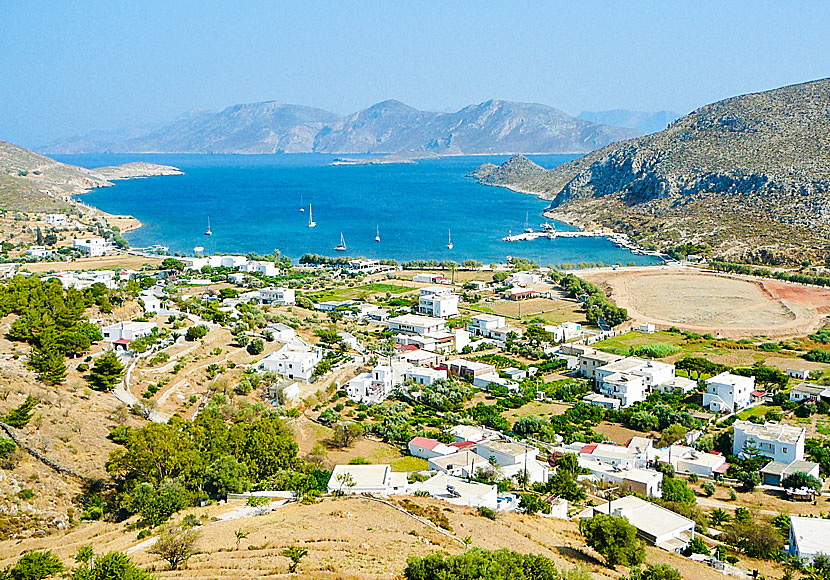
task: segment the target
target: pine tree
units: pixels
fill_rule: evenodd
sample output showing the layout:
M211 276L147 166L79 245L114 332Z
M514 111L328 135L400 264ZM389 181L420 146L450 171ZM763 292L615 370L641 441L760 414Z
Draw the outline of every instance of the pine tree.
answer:
M13 409L3 418L3 422L15 428L21 428L26 426L33 416L33 410L37 404L37 402L31 395L27 397L25 402Z
M90 372L89 381L91 385L94 389L103 391L113 389L123 375L125 370L124 366L113 351L109 351L98 358Z

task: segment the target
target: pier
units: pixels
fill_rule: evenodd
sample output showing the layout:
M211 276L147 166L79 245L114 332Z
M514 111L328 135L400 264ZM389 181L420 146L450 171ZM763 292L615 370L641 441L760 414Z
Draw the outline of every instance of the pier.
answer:
M526 241L530 241L538 239L577 238L584 237L602 237L606 238L618 247L626 249L632 253L638 255L644 255L656 257L665 260L671 260L670 256L657 251L645 250L630 240L627 234L599 231L595 230L591 231L567 231L561 232L547 230L549 231L537 231L525 232L518 234L512 234L502 238L502 241L513 242Z

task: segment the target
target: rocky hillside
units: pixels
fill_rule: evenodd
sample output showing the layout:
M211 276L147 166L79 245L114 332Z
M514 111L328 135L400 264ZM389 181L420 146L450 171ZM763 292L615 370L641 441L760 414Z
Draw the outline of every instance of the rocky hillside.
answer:
M659 247L688 242L709 244L711 256L775 263L793 263L804 259L823 260L830 256L826 241L830 223L830 78L733 98L707 105L675 121L664 131L606 147L547 172L526 159L514 159L501 167L483 166L474 174L481 182L536 193L550 201L554 214L585 225L599 225L625 230L647 243Z
M111 186L110 180L126 179L156 175L172 175L182 173L174 167L141 162L97 169L89 169L62 163L45 156L4 141L0 141L0 209L12 211L46 211L66 208L63 197L83 193L93 188Z
M641 133L631 129L609 126L571 117L559 110L542 105L492 100L476 105L471 105L453 113L441 113L421 111L398 101L385 101L343 118L320 109L274 102L237 105L216 113L201 112L183 117L171 124L141 136L119 141L110 138L98 140L91 136L59 141L43 147L43 151L53 153L111 152L218 153L291 153L310 152L348 154L386 154L420 152L443 154L518 153L584 153Z

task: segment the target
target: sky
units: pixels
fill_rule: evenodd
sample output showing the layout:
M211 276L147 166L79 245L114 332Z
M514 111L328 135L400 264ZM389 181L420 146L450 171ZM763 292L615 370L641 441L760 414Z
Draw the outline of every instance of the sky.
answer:
M449 111L493 98L543 103L573 113L620 108L645 111L670 110L682 113L726 97L830 76L830 2L704 1L687 2L591 1L487 2L394 0L380 1L163 1L113 2L0 0L0 139L35 148L56 139L90 133L167 122L192 109L218 110L234 104L272 100L318 107L345 115L386 99L397 99L422 110Z

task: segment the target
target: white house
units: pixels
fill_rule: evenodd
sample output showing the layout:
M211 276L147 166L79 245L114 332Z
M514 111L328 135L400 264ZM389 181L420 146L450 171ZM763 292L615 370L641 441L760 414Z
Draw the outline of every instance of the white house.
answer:
M523 272L517 272L512 274L509 278L510 281L516 284L527 286L538 284L543 280L541 275L537 273Z
M92 257L103 256L112 248L111 244L104 239L99 237L91 237L93 238L73 239L73 247L83 253L87 254Z
M285 343L292 342L296 337L296 331L291 327L282 323L274 323L267 326L262 332L270 332L274 340L278 342Z
M427 287L420 290L418 309L418 313L440 318L448 318L459 314L458 308L459 296L452 293L447 287Z
M416 366L404 372L404 381L410 381L419 385L429 386L440 380L447 380L447 371L444 369L435 369Z
M579 358L579 366L580 374L584 377L592 379L597 379L597 370L608 365L626 358L623 356L605 352L589 347L579 350L578 354Z
M599 393L589 393L582 398L582 402L589 405L594 405L603 407L607 409L619 409L621 405L621 400L617 398L608 397Z
M160 313L167 310L166 304L159 292L151 289L140 292L138 299L142 304L145 312L151 312Z
M744 452L745 447L748 443L759 453L768 457L780 463L790 463L797 460L803 460L806 435L806 429L772 422L759 424L738 420L733 425L734 430L733 441L733 454L738 455Z
M407 363L394 362L390 365L378 365L370 372L360 374L346 383L345 388L348 398L359 403L378 403L384 400L392 393L393 389L401 385L405 374L412 367Z
M453 436L454 442L459 443L478 443L487 440L498 438L499 433L488 428L469 425L457 425L449 429L449 433Z
M207 265L208 265L212 268L218 268L241 269L247 266L248 262L248 258L246 256L236 255L214 255L209 257Z
M627 357L596 368L595 377L599 387L609 375L620 374L632 375L642 377L644 387L649 390L662 383L672 380L675 376L675 365L651 360L647 360L636 357Z
M582 447L578 454L578 458L595 461L616 467L622 470L632 469L645 466L647 462L646 452L640 452L636 449L625 446L616 445L604 443L590 443Z
M498 504L497 486L468 481L443 473L439 473L426 481L412 484L409 489L410 493L421 492L427 492L431 496L455 505L474 507L484 507L495 510Z
M444 277L438 274L424 273L419 273L414 276L413 279L414 282L427 283L433 284L437 283L441 283L446 280Z
M41 258L50 257L53 253L53 251L48 249L44 246L33 245L28 248L27 254L36 258Z
M428 465L429 469L458 477L466 477L471 478L475 477L479 469L487 470L490 466L488 459L479 455L470 449L460 450L454 446L455 453L429 458Z
M579 462L580 467L588 470L591 474L589 478L599 480L614 485L619 486L622 490L647 496L662 497L662 484L663 474L655 470L639 468L627 469L622 469L614 465L580 457Z
M711 478L725 474L729 466L724 456L716 453L706 453L684 445L671 445L664 448L654 449L651 454L655 462L670 464L676 472L693 474L703 477Z
M68 220L66 214L46 214L44 220L45 224L52 226L64 226L68 225Z
M543 330L553 335L554 340L557 342L566 342L582 336L583 332L580 324L572 322L565 322L557 326L547 325L543 326Z
M806 563L810 563L817 554L826 555L830 554L830 520L814 517L790 515L790 526L788 554Z
M131 342L135 339L150 335L153 330L157 328L157 324L152 322L124 321L105 326L101 330L104 342L123 344Z
M830 398L830 387L817 385L806 383L802 383L793 386L790 390L789 398L792 401L798 402L809 401L817 402L823 398Z
M450 375L466 379L473 383L476 377L493 374L497 374L496 367L491 364L459 358L448 362L448 370Z
M703 406L714 412L734 412L747 406L751 401L751 394L755 387L755 378L736 375L727 372L723 372L705 381L706 389L703 395Z
M267 304L288 305L295 304L295 290L287 288L267 288L258 290L258 301L262 304Z
M480 337L498 340L503 340L509 332L516 330L506 324L506 319L502 316L487 314L477 314L472 318L468 328L470 335L474 337Z
M298 339L284 345L277 351L268 355L258 363L257 368L261 371L275 373L287 378L298 379L308 382L312 379L314 370L323 357L322 348L310 345Z
M810 373L810 369L786 369L786 373L788 377L800 380L808 380Z
M622 408L628 407L637 402L645 400L647 388L644 377L628 373L613 373L598 380L598 391L605 396L618 399Z
M415 436L408 444L408 448L410 455L426 459L430 459L456 453L459 449L448 445L434 439L419 436Z
M666 394L677 392L685 394L689 393L697 388L698 384L697 381L683 377L678 377L676 376L670 380L660 383L653 387L653 390Z
M402 333L423 335L434 332L439 332L445 330L445 322L443 319L426 316L411 314L406 314L399 316L390 318L385 322L392 332L402 332Z
M257 273L271 277L279 276L280 271L274 262L266 261L249 261L243 268L244 271L248 273Z
M538 449L531 446L512 442L497 440L490 440L477 443L474 449L477 454L496 464L503 475L508 478L513 478L526 470L531 483L548 481L549 476L549 467L547 463L543 463L537 460Z
M407 474L403 472L393 472L390 465L379 464L381 465L336 465L332 471L327 487L329 493L360 494L372 494L385 495L405 493L407 488Z
M497 373L489 373L486 374L475 376L472 382L475 387L487 390L494 388L493 385L504 387L510 391L518 393L520 390L519 384L511 380L502 377Z
M678 551L686 546L694 537L695 522L691 520L655 504L641 499L632 494L592 508L593 515L605 514L623 517L638 530L638 536L650 544L672 551Z

